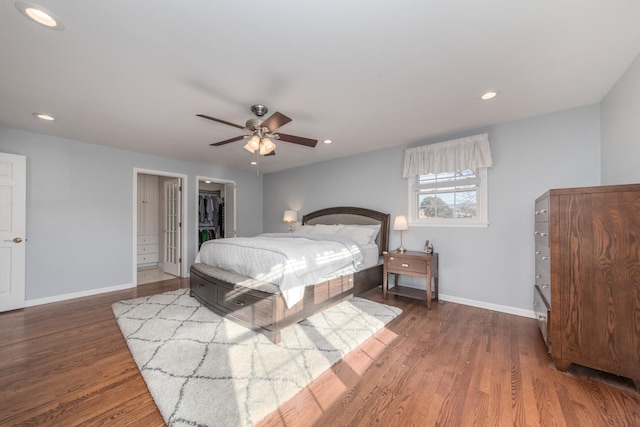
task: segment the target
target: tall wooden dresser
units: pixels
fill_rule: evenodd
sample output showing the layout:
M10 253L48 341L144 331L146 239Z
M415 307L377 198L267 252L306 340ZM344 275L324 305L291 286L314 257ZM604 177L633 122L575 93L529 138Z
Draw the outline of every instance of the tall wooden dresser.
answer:
M640 184L550 190L535 201L536 283L534 289L534 307L542 333L556 367L564 372L572 363L631 378L640 392Z

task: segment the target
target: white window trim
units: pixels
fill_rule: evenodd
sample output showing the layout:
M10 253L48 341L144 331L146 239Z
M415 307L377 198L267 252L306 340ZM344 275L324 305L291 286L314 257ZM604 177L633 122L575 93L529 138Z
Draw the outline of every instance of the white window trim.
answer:
M416 227L476 227L485 228L489 226L488 215L488 202L487 198L488 186L487 167L480 167L478 170L478 176L480 179L480 183L476 197L477 205L477 210L479 214L477 218L438 218L418 219L417 214L418 210L416 205L417 201L416 193L417 181L417 177L408 178L408 196L409 204L408 208L409 216L408 221L410 226Z

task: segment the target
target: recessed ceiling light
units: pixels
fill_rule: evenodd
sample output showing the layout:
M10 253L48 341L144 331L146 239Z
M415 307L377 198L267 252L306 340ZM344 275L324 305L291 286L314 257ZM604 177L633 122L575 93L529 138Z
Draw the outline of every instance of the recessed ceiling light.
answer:
M334 141L327 139L322 142L326 144L330 144Z
M22 1L19 1L15 3L16 8L25 16L37 23L50 29L59 30L63 30L65 27L61 20L51 12L38 5Z
M41 113L33 113L33 117L34 116L37 118L48 121L53 121L56 119L52 116L47 114Z
M256 161L253 161L249 164L254 165L258 164L257 163Z
M487 92L481 96L481 99L484 100L489 100L497 96L497 92L491 91L489 92Z

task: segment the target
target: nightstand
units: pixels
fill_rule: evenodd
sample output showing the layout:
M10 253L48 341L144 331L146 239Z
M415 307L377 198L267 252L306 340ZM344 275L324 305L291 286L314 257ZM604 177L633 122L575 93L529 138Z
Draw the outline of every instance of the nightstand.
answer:
M386 300L388 294L407 297L422 300L426 300L428 309L431 309L431 302L432 298L438 301L438 253L429 254L415 251L406 251L402 253L398 252L390 252L384 253L383 278L383 296ZM423 290L398 285L398 279L399 275L405 275L424 278L426 281L426 292ZM388 273L394 274L394 287L388 289ZM431 286L432 278L434 283L434 291L432 296Z

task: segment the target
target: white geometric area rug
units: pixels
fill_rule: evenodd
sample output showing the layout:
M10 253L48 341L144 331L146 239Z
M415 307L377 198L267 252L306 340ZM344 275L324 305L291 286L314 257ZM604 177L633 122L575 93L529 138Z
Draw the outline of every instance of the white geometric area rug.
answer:
M275 345L263 335L220 317L189 296L188 288L151 296L117 302L112 307L121 330L136 363L160 412L168 426L252 426L302 389L309 383L401 313L400 309L356 297L332 307L282 331L281 344Z

